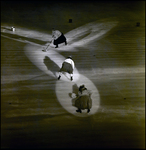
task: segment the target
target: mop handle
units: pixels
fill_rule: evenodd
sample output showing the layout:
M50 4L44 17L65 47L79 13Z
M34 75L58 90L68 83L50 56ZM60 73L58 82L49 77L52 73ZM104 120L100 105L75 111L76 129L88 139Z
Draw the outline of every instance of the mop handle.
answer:
M50 43L46 48L47 49L50 45L52 43L53 39L52 39Z

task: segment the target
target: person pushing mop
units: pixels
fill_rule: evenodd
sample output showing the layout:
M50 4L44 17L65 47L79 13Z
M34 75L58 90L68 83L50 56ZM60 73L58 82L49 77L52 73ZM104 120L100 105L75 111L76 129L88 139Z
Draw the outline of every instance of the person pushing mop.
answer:
M51 43L45 48L46 49L41 51L47 52L47 48L49 47L52 42L53 42L53 43L55 46L55 48L58 48L58 44L65 43L66 46L67 44L67 40L63 33L58 30L55 30L53 27L52 30L52 38Z
M52 32L52 39L54 40L53 43L53 44L57 46L54 48L58 48L58 44L65 43L65 45L67 45L67 41L66 38L63 33L58 30L55 30L53 27Z

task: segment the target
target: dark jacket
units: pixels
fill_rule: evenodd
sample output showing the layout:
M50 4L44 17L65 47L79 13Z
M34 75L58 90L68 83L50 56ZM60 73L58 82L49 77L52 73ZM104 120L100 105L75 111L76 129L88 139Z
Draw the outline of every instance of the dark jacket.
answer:
M78 93L79 95L75 102L75 106L79 109L84 109L82 110L87 109L91 109L92 105L91 93L85 88L82 92L79 91Z

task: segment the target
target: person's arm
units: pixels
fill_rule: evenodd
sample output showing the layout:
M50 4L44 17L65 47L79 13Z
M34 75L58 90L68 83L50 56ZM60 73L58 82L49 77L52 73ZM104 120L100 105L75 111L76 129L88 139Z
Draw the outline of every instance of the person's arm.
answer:
M52 34L52 39L54 40L56 38L55 33L55 31L53 31Z
M75 66L74 63L74 62L75 61L71 60L71 63L73 70Z

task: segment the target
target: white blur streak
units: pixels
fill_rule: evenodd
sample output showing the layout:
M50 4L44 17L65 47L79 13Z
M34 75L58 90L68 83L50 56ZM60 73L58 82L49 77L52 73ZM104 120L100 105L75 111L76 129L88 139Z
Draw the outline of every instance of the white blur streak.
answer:
M69 112L74 115L80 117L87 117L96 113L97 113L98 109L100 106L100 95L98 90L92 81L83 75L80 75L80 77L78 81L79 82L73 83L75 82L70 82L70 84L67 82L56 82L56 95L58 100L62 106L63 107ZM92 107L90 113L87 113L87 110L82 110L82 114L78 113L76 113L76 109L77 109L76 107L72 106L72 100L69 95L70 92L71 94L73 90L73 86L76 85L78 87L83 84L87 87L86 88L92 92L91 96L92 102Z
M3 33L7 33L11 34L25 37L29 38L36 39L43 41L48 41L52 38L51 34L48 34L41 32L33 30L32 30L25 28L15 26L16 30L15 32L14 30L14 32L10 30L11 28L11 26L1 26L1 32Z
M133 67L125 67L121 68L117 67L119 68L103 68L102 70L95 68L94 67L94 72L95 70L96 74L112 74L110 75L119 74L132 74L145 73L145 68Z
M77 46L86 46L84 45L91 43L89 42L94 42L92 41L99 39L97 38L101 38L104 35L119 23L116 21L111 21L104 19L106 20L92 22L92 23L85 24L85 25L75 29L65 34L66 38L67 36L68 42L71 42L77 38L84 35L88 34L88 35L81 39L76 42L75 42L72 44L71 45L72 47Z
M53 77L55 77L55 76L52 71L48 70L47 66L44 64L44 60L47 55L47 53L42 52L41 48L34 46L30 45L26 45L24 49L25 49L25 53L26 55L33 64L35 65L41 70L47 74Z
M26 46L25 47L25 53L26 55L33 64L35 65L41 70L47 74L55 78L56 78L56 76L57 74L54 74L50 69L49 71L47 67L44 63L45 56L46 57L47 57L51 60L60 68L61 68L63 62L66 58L57 52L53 50L49 50L48 52L42 52L42 48L41 48L37 46L28 45ZM79 74L76 68L74 70L74 74L76 75L76 79L78 79L79 75ZM56 70L56 73L59 71L60 70Z
M119 74L125 74L126 79L127 77L128 76L132 74L137 74L137 75L141 73L144 74L145 74L145 68L105 68L101 69L97 68L94 68L95 70L94 74L93 71L85 70L84 69L84 74L90 74L95 75L99 77L105 75L115 75L119 76ZM28 80L31 78L33 78L37 76L35 75L22 75L24 76L17 74L12 74L10 75L1 75L1 84L7 83L11 83L13 80L13 82L17 81L21 81ZM46 67L43 68L45 69L47 74L48 74L48 71ZM43 66L41 67L40 65L40 69L44 71L42 68ZM55 77L52 72L49 73L51 73L53 77ZM43 61L42 60L42 65L44 65ZM37 64L37 62L33 63L36 64ZM31 56L30 58L32 58Z
M114 27L116 26L118 22L116 21L112 21L109 19L104 19L88 23L84 25L72 30L65 34L68 43L73 43L68 45L63 47L64 48L59 48L56 50L63 51L77 51L75 48L75 47L80 46L85 46L91 42L100 38L104 35ZM1 32L3 33L7 33L11 34L25 37L39 40L44 41L48 41L50 42L52 39L52 35L50 34L43 33L38 31L30 30L25 28L15 27L16 29L16 31L14 32L10 30L12 28L9 26L1 26ZM43 45L39 44L26 40L16 39L6 36L2 35L2 36L6 37L22 42L31 44L36 45L42 46ZM78 37L79 38L81 39L75 42L74 41L75 39L76 41ZM84 38L80 38L81 36L85 36ZM53 43L52 46L53 47L54 47ZM48 42L46 44L47 46ZM88 34L87 36L85 35Z
M29 40L24 40L12 38L8 36L2 35L1 36L15 41L16 41L28 44L28 43L36 46L43 46L41 45L33 42L27 41Z
M57 52L66 51L77 51L76 46L84 46L95 40L96 40L104 35L110 30L117 25L117 22L115 21L110 21L109 19L105 19L103 20L97 21L86 24L71 31L65 34L66 37L68 42L72 42L72 44L68 44L67 46L62 46L57 49L54 49L53 44L51 43L47 50L49 51L47 53L43 53L42 50L42 45L30 41L8 37L8 38L19 41L20 42L28 43L24 49L25 49L26 56L30 59L30 61L38 67L38 68L51 76L56 77L52 71L48 70L47 65L46 67L43 61L44 61L45 56L49 57L55 64L59 66L59 68L61 67L62 63L65 59L65 57L64 57L60 54ZM52 40L51 34L47 34L36 31L30 30L25 28L15 27L16 29L16 31L14 32L10 30L12 28L9 26L2 26L1 28L1 32L17 35L21 37L23 36L24 37L36 39L43 41ZM78 80L79 76L76 67L74 71L76 75L76 80ZM85 35L85 37L83 38L79 38L81 39L76 42L73 42L74 39L81 37L79 36L83 36ZM86 36L86 33L87 34L89 35ZM48 45L48 44L49 43L45 44Z

